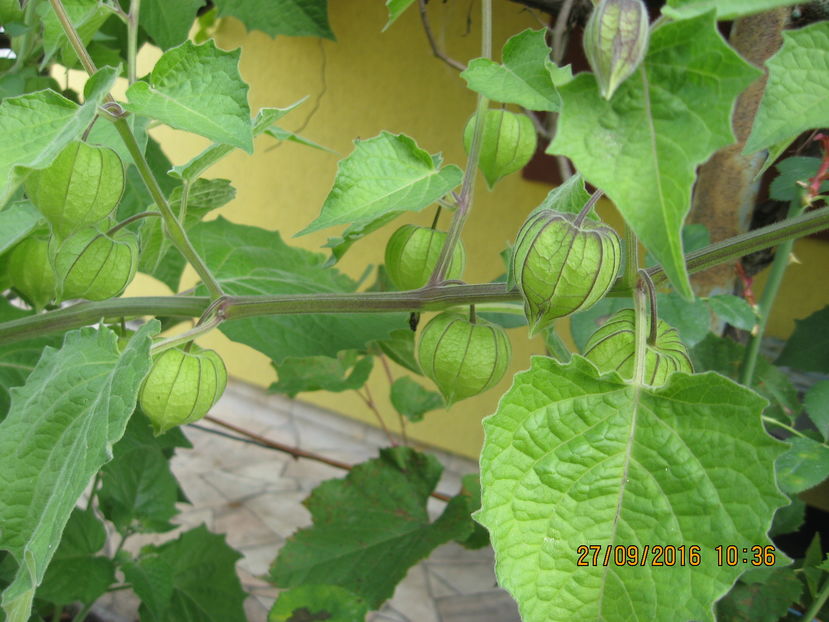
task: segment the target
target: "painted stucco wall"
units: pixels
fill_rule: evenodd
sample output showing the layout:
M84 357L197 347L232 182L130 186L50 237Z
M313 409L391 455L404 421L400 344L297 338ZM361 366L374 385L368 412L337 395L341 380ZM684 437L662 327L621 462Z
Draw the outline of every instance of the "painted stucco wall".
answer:
M258 138L253 157L237 151L207 172L206 177L229 178L238 191L236 200L216 212L235 222L279 230L285 240L315 250L340 231L335 228L292 240L292 236L315 218L333 182L339 157L349 154L355 137L370 138L383 130L410 135L429 153L443 152L446 163L465 164L461 133L476 100L456 71L432 56L415 5L384 33L387 12L381 1L339 0L330 3L330 20L338 42L282 37L274 40L259 32L248 33L234 20L222 20L217 33L217 44L226 49L242 47L241 73L251 86L249 98L253 112L264 106L284 107L307 95L306 103L284 119L282 125L338 152L339 156L289 143L277 145L270 137ZM488 282L504 271L498 254L512 239L526 216L544 197L551 187L512 175L490 192L479 179L472 215L463 235L468 257L465 281ZM408 427L411 438L476 457L483 437L480 420L495 409L498 397L509 387L511 372L499 385L482 395L458 403L451 410L431 412L424 422ZM791 330L794 317L803 317L829 303L827 287L815 287L811 278L826 266L826 244L805 240L795 250L803 264L793 266L781 297L784 308L773 317L770 333L784 336ZM479 55L479 18L475 2L429 2L434 33L450 55L464 62ZM277 377L267 358L250 348L230 342L217 332L201 340L202 345L219 349L233 376L266 388ZM385 242L394 229L405 222L429 224L434 214L431 208L419 214L404 217L354 245L337 267L357 278L367 265L381 263ZM540 23L519 5L503 0L495 3L494 44L495 54L510 35ZM299 398L366 421L374 418L354 392L331 394L303 393ZM186 161L206 144L203 140L161 127L153 132L175 165ZM529 356L544 351L540 340L528 341L525 328L510 331L513 347L513 372L528 367ZM391 429L396 429L396 416L388 401L389 383L379 364L374 371L368 387ZM167 289L143 275L127 293L135 296ZM606 206L601 209L612 225L619 225L619 219ZM191 271L185 275L184 287L196 281ZM152 51L145 51L141 58L148 63L154 60ZM392 363L394 374L406 373Z

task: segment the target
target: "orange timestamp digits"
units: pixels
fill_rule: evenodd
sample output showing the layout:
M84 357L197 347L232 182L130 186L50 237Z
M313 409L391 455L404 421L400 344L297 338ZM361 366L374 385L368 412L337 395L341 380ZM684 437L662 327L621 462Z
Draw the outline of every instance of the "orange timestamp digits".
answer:
M612 563L617 566L649 566L653 567L694 566L699 566L701 562L701 547L697 545L644 545L640 546L636 545L579 545L577 549L577 566L607 566Z

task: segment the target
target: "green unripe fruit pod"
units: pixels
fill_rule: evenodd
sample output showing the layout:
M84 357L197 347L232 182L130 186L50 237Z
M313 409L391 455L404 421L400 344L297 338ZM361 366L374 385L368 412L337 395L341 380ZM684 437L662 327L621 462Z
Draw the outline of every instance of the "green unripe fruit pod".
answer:
M586 57L595 75L602 96L609 100L615 91L640 65L647 51L649 32L649 17L647 8L642 0L600 0L589 18L584 30L583 45Z
M54 261L55 270L58 276L58 288L61 299L83 298L96 301L108 299L121 294L135 276L138 258L138 237L133 233L125 229L121 229L111 236L92 229L85 229L70 236L57 246Z
M385 251L385 266L389 276L396 287L402 290L418 289L426 285L435 268L447 236L445 232L414 225L404 225L395 231L389 239ZM462 275L465 264L465 253L462 245L459 240L453 251L446 275L447 280L458 279Z
M485 117L479 161L479 168L483 174L490 189L503 177L524 167L534 155L537 144L537 135L534 127L528 116L516 114L506 110L488 110ZM473 136L476 115L473 116L466 125L464 132L464 148L469 153Z
M7 269L7 276L11 284L30 304L38 310L42 308L56 297L57 278L49 259L49 239L34 236L24 239L9 254Z
M621 244L618 234L611 228L603 223L586 218L580 222L575 214L563 213L548 209L542 209L530 215L518 233L511 261L512 275L522 295L531 336L553 320L588 308L606 295L616 278L621 262Z
M455 402L478 394L490 388L499 382L509 365L511 350L510 342L503 328L481 319L472 322L465 316L458 313L446 312L435 316L422 330L417 348L418 360L424 374L436 384L448 406Z
M152 367L139 392L139 406L151 421L155 434L159 435L174 427L195 421L204 417L225 391L227 380L227 371L221 358L214 350L205 350L192 343L188 352L181 348L175 348L167 350L154 357Z
M590 337L585 347L584 356L603 372L615 370L624 378L628 380L632 378L634 373L635 325L635 314L633 309L623 309L616 313ZM644 382L652 386L660 386L665 384L672 373L676 372L693 373L693 367L685 346L680 339L678 331L660 319L657 324L655 343L647 343Z
M49 167L32 172L26 180L25 189L31 200L51 224L55 233L61 237L65 237L80 229L98 222L107 217L119 203L124 190L124 167L116 152L108 148L88 145L77 141L66 146Z

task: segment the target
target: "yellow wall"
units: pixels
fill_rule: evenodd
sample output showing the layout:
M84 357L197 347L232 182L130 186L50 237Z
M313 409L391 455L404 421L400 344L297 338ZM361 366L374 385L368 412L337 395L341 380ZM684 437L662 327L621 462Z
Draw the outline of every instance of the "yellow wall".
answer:
M221 21L216 42L226 50L242 46L241 73L251 87L249 98L253 112L264 106L286 106L307 95L311 97L300 109L284 119L284 128L296 129L308 121L301 134L337 151L342 157L351 152L353 139L376 136L382 129L409 135L431 153L442 151L446 162L464 166L461 132L473 109L475 98L457 72L432 56L414 6L385 33L381 32L387 14L382 2L330 2L330 20L338 42L282 37L273 40L259 32L248 33L234 19ZM207 176L229 178L238 190L237 198L218 212L233 221L281 231L286 241L315 218L334 180L338 156L288 143L275 148L273 139L258 138L254 157L238 151L207 172ZM512 175L490 192L479 179L472 216L463 235L468 257L465 281L488 282L503 271L498 254L513 238L528 212L544 198L550 187ZM528 366L529 355L543 352L540 340L528 341L524 328L510 331L513 347L513 369L499 385L485 394L456 404L450 411L431 412L422 423L408 427L412 438L471 456L477 456L482 440L481 418L493 412L499 397L509 386L512 373ZM450 55L464 62L479 55L479 18L475 4L453 2L429 4L434 31ZM217 332L200 341L203 345L220 349L232 376L266 387L276 378L268 358L247 347L232 343ZM353 246L338 267L357 278L368 263L381 263L385 242L393 230L405 222L428 224L434 214L431 208L422 213L402 218ZM496 2L493 44L497 54L506 38L528 27L539 28L538 22L517 3ZM331 394L303 393L300 398L370 422L372 416L355 393ZM181 164L204 146L204 141L162 127L155 134L174 163ZM827 303L827 294L793 279L787 286L799 295L795 315L803 316ZM391 428L396 429L396 418L387 398L389 383L378 364L368 386ZM336 228L291 241L316 250L330 237L340 232ZM134 296L163 287L144 277L128 293ZM772 332L789 331L791 316L774 319ZM806 242L800 258L812 260L817 244ZM807 266L791 270L796 279L810 274ZM185 286L196 279L188 272ZM802 304L806 291L814 297ZM143 60L154 60L148 51ZM395 374L405 373L394 365ZM467 34L467 16L472 20Z

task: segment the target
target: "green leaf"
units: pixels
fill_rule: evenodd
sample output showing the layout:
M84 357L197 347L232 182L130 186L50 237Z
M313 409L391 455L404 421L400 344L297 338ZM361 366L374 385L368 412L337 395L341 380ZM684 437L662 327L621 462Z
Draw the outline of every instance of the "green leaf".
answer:
M121 535L137 532L164 532L176 527L168 521L179 512L175 506L178 499L178 483L170 468L168 457L165 453L166 445L165 436L155 437L146 417L138 411L130 420L124 435L113 449L113 460L104 466L102 473L102 484L98 497L103 515L114 524Z
M489 59L483 58L473 59L461 74L470 89L483 94L489 99L499 102L517 104L529 110L548 111L558 111L560 107L560 99L555 85L565 83L573 75L568 68L560 69L550 59L550 50L545 39L546 34L544 29L534 30L528 29L511 37L506 43L502 51L502 64L498 64Z
M505 110L486 110L478 165L485 178L490 189L502 178L521 169L529 162L536 150L537 136L532 123L526 115L521 115ZM464 132L464 147L468 154L472 142L476 116L473 116L466 125Z
M40 91L18 97L4 99L0 105L0 133L4 138L0 154L0 208L9 199L31 169L42 169L49 165L66 145L80 136L95 116L97 107L108 92L117 77L116 69L106 67L94 75L87 83L86 102L81 106L50 90Z
M353 622L363 620L368 612L368 606L364 599L345 589L332 585L304 585L282 592L268 614L268 622L295 622L321 620L328 622Z
M775 363L781 365L795 368L804 371L829 372L829 305L804 319L795 320L795 329Z
M404 135L395 135L385 131L373 138L355 141L355 150L340 162L333 187L326 199L319 217L297 235L303 235L339 224L350 224L344 235L362 231L380 220L385 224L392 215L396 216L405 211L420 211L455 188L461 182L462 172L458 167L450 165L440 169L440 159L419 148L414 140Z
M825 440L829 440L829 379L818 382L809 389L804 400L804 406L811 420Z
M111 330L86 328L68 333L60 350L46 349L24 386L12 389L10 413L0 425L0 471L4 478L0 500L1 548L7 549L17 560L19 568L13 583L3 592L2 603L8 622L26 622L35 588L42 580L72 509L93 476L111 456L111 447L122 435L134 408L139 387L150 367L150 337L158 331L158 323L154 321L142 327L120 355L116 345L116 336Z
M792 494L798 493L818 485L829 476L829 447L807 437L796 437L788 439L791 443L791 448L777 459L777 478L780 488L785 492Z
M109 558L94 555L103 548L106 540L106 531L104 525L96 516L93 510L74 509L68 521L57 550L46 572L42 583L37 592L37 598L56 603L68 603L76 601L91 603L98 599L115 581L115 565Z
M444 401L438 393L426 389L406 375L395 380L391 387L390 394L391 403L396 410L412 422L421 421L426 413L445 406Z
M232 16L243 22L248 30L259 30L272 37L279 35L296 36L312 36L336 40L328 22L327 0L216 0L215 3L219 10L219 16Z
M788 534L797 531L805 523L805 504L798 496L793 496L789 505L779 508L775 514L771 528L768 535L773 538L778 535Z
M796 418L801 409L797 391L788 376L762 356L758 356L753 380L752 387L770 402L765 411L766 415L785 422L791 422ZM706 338L695 346L690 353L696 371L716 371L736 381L740 379L740 372L745 353L745 347L729 339L718 337L710 333Z
M190 239L197 252L203 257L228 295L301 294L354 292L357 286L351 279L326 265L324 255L286 245L278 233L232 223L222 218L197 225L191 232ZM325 356L334 357L342 350L364 349L369 342L385 339L395 329L405 328L408 317L403 313L281 314L224 322L219 329L231 339L250 346L267 355L278 364L291 357Z
M288 130L286 130L277 126L273 126L265 131L264 133L279 141L287 141L324 151L333 154L338 154L334 150L330 149L300 135Z
M140 612L142 620L151 619L155 622L180 622L186 620L205 622L245 622L246 618L242 605L246 596L241 586L235 570L235 562L243 556L227 545L224 536L211 533L202 525L184 533L177 539L159 546L148 546L143 549L140 557L127 575L128 579L139 578L139 582L132 585L142 601ZM148 617L154 609L162 613ZM166 587L159 577L169 580ZM160 594L154 590L158 587L164 587Z
M279 379L268 388L270 392L286 394L293 399L299 392L319 391L342 392L348 390L356 390L363 386L368 379L373 366L373 359L369 356L360 357L356 351L344 351L335 358L317 356L302 358L290 358L274 366Z
M196 17L197 10L203 6L207 0L178 0L174 3L167 0L143 0L139 17L140 25L152 38L157 46L164 51L185 41Z
M22 22L24 18L23 11L18 0L0 0L0 22L7 24L10 22Z
M462 489L459 496L466 496L470 513L477 512L481 506L481 493L480 476L476 473L464 475L462 478ZM469 536L457 542L469 550L479 549L490 545L489 533L483 526L477 523L473 523L474 527Z
M426 508L427 499L439 480L442 467L433 456L418 453L406 446L380 450L380 457L358 465L343 479L330 480L319 485L304 502L314 521L314 525L297 532L286 541L271 569L271 580L280 587L294 587L305 584L326 584L340 586L364 598L373 610L389 598L410 567L431 553L434 548L453 539L466 537L472 530L466 500L458 496L449 502L440 517L431 524Z
M240 50L229 52L217 49L212 39L204 44L197 46L188 41L164 53L155 65L148 82L138 81L126 89L129 102L125 106L129 111L158 120L174 128L192 132L217 142L240 148L249 153L253 152L253 140L250 122L250 111L247 100L248 86L242 79L238 69Z
M377 344L386 356L396 363L407 369L419 375L423 375L415 356L414 349L414 337L415 333L409 329L392 330L388 338L377 342Z
M386 0L386 5L389 12L389 18L382 30L384 32L390 27L393 22L397 20L400 16L415 0Z
M27 236L42 222L42 218L36 207L29 200L21 200L12 204L0 213L0 255L11 249L16 244Z
M778 7L797 4L797 0L669 0L662 10L663 14L673 19L685 19L695 17L716 9L718 20L732 20L736 18L761 12Z
M43 2L36 8L43 25L43 40L44 54L40 65L41 69L45 68L54 55L59 51L62 64L68 67L75 67L79 62L78 58L49 2ZM88 44L94 35L111 14L101 4L98 0L63 0L63 6L84 45Z
M713 603L729 589L743 568L718 567L714 547L726 542L737 546L772 545L766 534L775 509L787 501L774 484L774 461L785 446L767 435L759 419L765 400L717 374L674 374L667 385L656 390L622 381L616 373L600 376L589 362L577 355L565 366L547 358L533 357L530 370L516 374L513 385L500 401L497 412L484 420L486 438L481 458L482 508L475 518L489 529L496 557L498 582L515 596L524 622L559 620L653 621L699 620L713 622ZM667 569L601 563L607 546L636 546L641 553L645 545L700 546L700 566L678 564ZM580 546L600 546L598 564L577 567Z
M745 299L728 294L720 294L704 299L710 308L720 319L737 328L743 330L750 330L754 327L758 320L757 315L752 307Z
M829 126L829 111L825 105L829 94L829 85L824 78L829 58L829 22L822 21L797 30L783 30L783 44L779 51L766 62L769 72L769 78L747 142L743 153L753 153L796 136L806 130Z
M770 198L780 201L792 202L799 199L805 189L797 182L805 183L817 174L821 163L820 158L801 156L792 156L778 163L775 167L780 174L772 181L769 191ZM824 181L821 185L821 192L829 192L829 181Z
M45 346L60 347L62 336L51 335L26 340L0 346L0 422L5 417L10 405L12 388L23 385L38 361ZM0 321L4 322L33 315L35 311L24 311L13 306L3 297L0 301Z
M784 618L792 604L798 602L804 586L791 568L773 569L768 578L761 582L748 582L738 581L727 596L717 603L717 621L722 622L776 622Z
M718 149L733 142L731 116L736 96L760 74L733 51L718 33L713 12L698 18L664 24L653 31L648 52L642 67L621 85L612 99L607 102L600 94L595 79L591 74L581 74L558 90L563 102L556 137L547 152L567 155L589 182L605 191L643 243L663 266L674 288L687 298L692 296L683 255L681 228L690 207L691 191L697 167Z
M703 300L696 298L690 301L685 300L676 292L657 295L659 317L678 330L682 341L690 348L703 339L710 332L710 314L707 306Z

